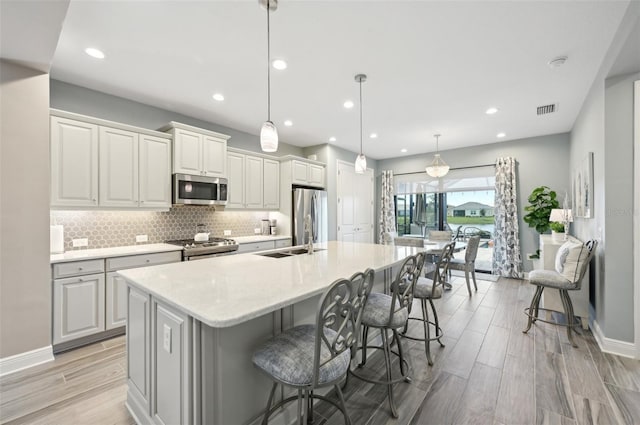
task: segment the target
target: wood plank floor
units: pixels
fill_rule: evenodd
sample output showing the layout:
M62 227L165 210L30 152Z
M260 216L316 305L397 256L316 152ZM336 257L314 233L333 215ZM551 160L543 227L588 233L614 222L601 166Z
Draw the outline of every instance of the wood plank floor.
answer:
M394 391L400 418L391 419L385 388L351 378L345 390L346 403L354 425L417 424L640 424L640 361L601 353L591 333L576 337L579 348L573 348L568 342L564 328L537 323L528 334L521 334L527 320L522 311L533 295L533 288L525 281L500 278L497 282L478 279L478 292L469 297L463 278L454 277L453 286L436 305L445 334L443 338L444 348L432 342L433 367L427 366L423 343L403 339L402 343L412 368L412 382L395 384ZM124 336L57 355L53 362L0 378L0 424L134 424L124 405L126 396ZM343 424L342 415L331 406L321 402L315 410L315 425ZM367 367L372 375L381 376L384 372L380 352L370 356ZM421 323L412 321L410 332L420 335Z

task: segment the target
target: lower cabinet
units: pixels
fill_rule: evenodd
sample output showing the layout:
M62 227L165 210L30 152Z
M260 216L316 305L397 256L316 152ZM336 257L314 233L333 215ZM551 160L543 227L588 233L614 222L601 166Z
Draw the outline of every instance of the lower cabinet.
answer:
M260 251L266 250L286 247L291 246L291 239L279 239L274 241L270 240L250 243L243 243L239 245L237 252L240 253L244 253Z
M127 288L126 281L115 272L110 272L106 274L106 329L112 329L126 325L127 305Z
M101 273L54 280L53 287L53 345L62 343L104 331L105 327L105 275Z

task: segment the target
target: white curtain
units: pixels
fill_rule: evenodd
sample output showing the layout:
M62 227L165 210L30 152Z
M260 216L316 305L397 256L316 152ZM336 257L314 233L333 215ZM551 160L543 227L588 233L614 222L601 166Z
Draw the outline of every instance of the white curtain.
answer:
M383 170L381 178L381 203L380 212L379 235L378 240L380 244L385 244L392 243L393 239L396 234L396 225L394 205L394 194L393 171L389 170Z
M495 169L495 216L494 247L492 267L493 274L520 279L522 270L522 262L520 248L517 204L516 181L516 162L513 157L497 158Z

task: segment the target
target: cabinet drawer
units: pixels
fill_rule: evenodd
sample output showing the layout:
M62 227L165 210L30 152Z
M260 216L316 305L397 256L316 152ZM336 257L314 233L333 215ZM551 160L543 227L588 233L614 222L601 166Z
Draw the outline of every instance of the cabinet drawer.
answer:
M291 240L289 239L283 239L281 240L276 240L275 243L275 248L279 248L292 246L291 245Z
M94 260L90 260L73 262L59 263L53 265L53 278L55 279L67 277L91 274L104 272L104 259L96 259Z
M265 241L261 242L243 244L239 244L238 253L241 253L257 251L272 249L276 248L275 247L274 241Z
M123 269L140 267L181 261L181 251L173 251L169 252L165 252L149 254L107 258L106 262L107 264L107 271L114 271Z

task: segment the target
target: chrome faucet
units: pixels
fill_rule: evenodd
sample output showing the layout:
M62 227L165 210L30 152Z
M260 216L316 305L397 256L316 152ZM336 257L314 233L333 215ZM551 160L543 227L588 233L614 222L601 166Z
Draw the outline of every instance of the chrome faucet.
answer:
M309 255L313 254L314 249L313 248L313 235L311 221L311 216L310 214L305 217L304 222L304 232L307 237L308 235L308 242L306 245L307 250Z

